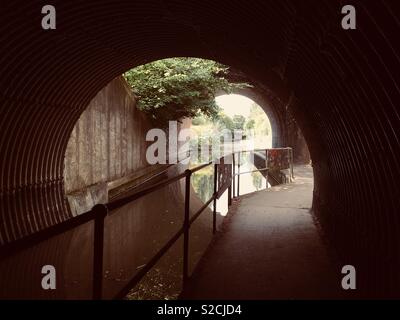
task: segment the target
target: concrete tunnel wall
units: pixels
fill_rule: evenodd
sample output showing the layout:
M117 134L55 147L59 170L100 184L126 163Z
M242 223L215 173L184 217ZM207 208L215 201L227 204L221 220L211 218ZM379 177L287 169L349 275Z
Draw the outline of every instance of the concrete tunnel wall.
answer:
M98 93L83 113L74 127L69 140L66 151L64 173L66 194L77 191L94 184L116 180L131 174L136 170L141 169L149 165L146 160L146 149L149 144L146 140L147 131L153 127L146 115L136 108L136 100L125 80L121 77L117 77Z
M57 29L45 31L40 27L42 1L15 1L2 3L0 35L0 104L1 108L0 165L0 242L5 243L69 218L64 192L63 160L69 136L76 121L97 92L118 75L135 66L158 59L175 56L194 56L216 60L241 71L268 89L274 96L276 107L286 107L291 96L296 98L290 109L306 139L313 162L315 180L314 210L330 243L334 246L342 263L356 265L359 292L367 296L399 296L400 264L399 220L400 197L398 185L400 170L397 156L400 152L399 131L400 66L398 34L400 30L398 6L388 1L352 1L357 10L357 30L342 30L340 9L345 3L339 0L282 1L262 0L249 3L242 1L145 1L52 1L57 10Z
M144 172L149 166L146 160L146 154L147 146L152 143L146 141L146 135L152 124L146 115L136 108L136 99L125 80L121 77L117 77L97 94L82 114L73 129L66 149L64 165L64 185L72 216L89 211L96 203L107 203L109 187L115 187L133 178L135 172Z
M146 141L146 136L149 130L155 128L148 115L137 108L137 99L125 79L121 76L114 79L101 90L96 95L81 115L73 129L67 145L64 163L64 187L69 205L70 211L73 216L89 211L95 204L109 202L109 191L112 190L110 197L112 198L114 194L122 192L121 186L141 177L165 168L164 164L150 165L146 159L147 147L154 142ZM182 119L178 126L178 131L191 126L191 119ZM178 142L178 150L184 143Z

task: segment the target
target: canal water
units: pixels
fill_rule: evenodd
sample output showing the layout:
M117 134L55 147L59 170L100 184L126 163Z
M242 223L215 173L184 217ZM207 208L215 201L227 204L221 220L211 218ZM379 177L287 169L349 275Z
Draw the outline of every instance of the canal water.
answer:
M147 195L111 212L105 219L104 248L104 274L103 297L107 299L112 298L163 246L182 227L184 211L184 178L159 190ZM0 299L90 299L92 287L93 247L93 222L89 222L73 230L52 238L32 248L19 253L0 262ZM182 276L182 252L183 244L182 236L161 260L131 292L127 297L133 299L175 299L181 290ZM207 208L190 229L190 243L189 266L191 273L212 239L212 208ZM212 196L213 188L214 165L210 165L192 175L191 182L190 212L191 216ZM241 195L263 189L267 187L266 178L259 172L240 175L239 189ZM40 272L45 265L55 266L57 279L55 290L45 290L40 286L44 275ZM229 209L226 191L217 202L217 221L219 225ZM177 165L171 167L156 179L162 180L183 172L188 166ZM253 171L255 167L244 158L240 168L241 172ZM190 166L197 165L193 162Z
M265 176L256 168L252 159L250 153L245 153L240 156L240 178L235 177L235 183L233 188L237 197L238 189L241 196L242 195L266 189L266 188L270 187ZM211 198L213 192L214 166L209 166L192 174L192 186L197 196L204 202L205 202ZM228 193L226 190L217 202L217 212L224 217L228 211ZM238 165L238 157L236 154L235 161L235 173L237 174L239 170ZM190 167L194 167L202 163L193 160ZM212 202L209 207L212 208Z

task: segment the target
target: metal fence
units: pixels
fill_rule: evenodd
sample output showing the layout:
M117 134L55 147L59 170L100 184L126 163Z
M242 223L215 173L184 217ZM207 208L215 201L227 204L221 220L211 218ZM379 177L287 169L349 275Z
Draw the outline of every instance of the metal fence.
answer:
M232 203L232 187L235 188L235 179L238 178L237 197L239 193L239 183L240 175L248 172L240 172L240 156L245 152L250 152L274 150L289 150L292 155L290 147L282 149L261 149L249 151L238 151L220 158L216 165L212 161L187 170L182 173L163 181L158 182L131 195L118 199L106 204L97 204L90 211L38 232L0 247L0 261L51 238L73 229L90 221L94 220L94 243L92 289L92 299L101 299L103 295L103 272L104 230L104 219L110 212L175 182L185 178L184 209L184 218L182 226L147 263L114 297L114 299L122 299L132 289L175 243L183 234L183 284L185 285L189 277L189 237L190 227L209 205L213 202L213 214L212 225L213 233L216 233L216 211L217 199L228 189L228 205ZM190 217L190 190L192 174L211 165L214 166L213 194L208 201ZM253 171L268 170L268 159L265 167ZM290 155L289 163L293 173L292 158ZM236 173L236 161L238 170Z
M240 196L240 176L244 174L249 174L255 172L264 172L268 186L269 172L272 171L279 171L287 169L289 170L290 179L294 178L293 165L293 152L292 148L271 148L269 149L264 149L244 150L233 153L233 196L236 197ZM249 154L253 156L253 164L256 168L253 170L241 171L242 164L242 155ZM254 161L254 159L257 155L257 153L262 161L258 161L259 165L257 167L257 161ZM272 175L271 177L273 180L274 178Z

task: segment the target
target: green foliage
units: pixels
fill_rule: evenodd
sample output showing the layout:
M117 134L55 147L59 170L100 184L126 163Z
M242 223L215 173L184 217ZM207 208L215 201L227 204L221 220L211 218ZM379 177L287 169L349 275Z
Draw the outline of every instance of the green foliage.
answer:
M197 126L206 124L207 120L206 116L200 115L192 119L192 125Z
M234 129L237 130L244 130L244 126L246 121L246 118L242 115L234 115L233 120L232 118Z
M196 172L192 175L192 180L191 178L192 185L196 193L203 202L204 202L208 201L211 197L213 193L213 178L214 178L212 166L211 166Z
M220 112L218 116L217 121L218 130L221 131L225 129L229 130L233 133L236 130L244 130L245 122L246 124L246 119L244 116L240 115L236 115L232 118L222 112Z
M253 127L247 129L254 129L256 134L262 136L270 135L269 134L271 129L270 126L269 120L266 115L262 108L255 103L251 106L250 112L246 126L248 125Z
M249 119L246 124L245 126L247 131L248 130L254 129L255 125L255 120L253 119Z
M138 98L138 108L151 115L155 122L163 126L165 126L169 120L177 120L187 117L193 118L202 114L207 117L214 118L218 116L219 108L215 101L215 94L219 91L223 91L227 93L231 93L233 89L251 86L244 83L230 83L225 77L228 72L228 68L214 61L195 58L169 58L142 65L128 71L123 75Z
M220 131L224 129L227 129L233 131L234 129L234 123L232 119L233 118L231 118L222 112L220 112L218 116L218 128Z

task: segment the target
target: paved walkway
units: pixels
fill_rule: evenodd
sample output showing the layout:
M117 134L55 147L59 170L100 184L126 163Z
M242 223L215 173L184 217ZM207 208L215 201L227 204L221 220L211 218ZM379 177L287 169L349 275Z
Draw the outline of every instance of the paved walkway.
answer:
M321 240L310 213L313 185L312 168L308 166L297 166L295 170L295 183L277 186L241 197L240 203L226 224L224 229L211 246L198 266L181 298L186 299L325 299L340 297L340 270L335 270L327 255L327 251Z

